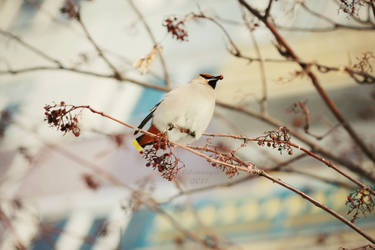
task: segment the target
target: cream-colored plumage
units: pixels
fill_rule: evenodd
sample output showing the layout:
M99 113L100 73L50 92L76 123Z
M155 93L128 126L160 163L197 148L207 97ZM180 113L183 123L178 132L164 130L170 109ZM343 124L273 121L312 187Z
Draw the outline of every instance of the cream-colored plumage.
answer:
M217 81L224 78L221 76L214 76L207 74L200 74L187 84L173 90L166 94L162 101L153 108L150 113L139 126L141 129L152 117L152 124L149 131L153 133L157 132L166 133L170 141L182 144L188 144L200 138L202 134L208 126L212 118L215 106L215 89ZM146 145L152 144L154 138L143 134L132 143L140 150Z
M153 125L162 132L167 131L168 139L181 144L187 144L199 139L210 123L215 107L215 91L211 86L207 84L207 80L198 75L188 84L173 90L166 95L153 114ZM196 136L193 136L187 133L181 132L179 128L189 129ZM176 125L176 127L168 131L169 124Z

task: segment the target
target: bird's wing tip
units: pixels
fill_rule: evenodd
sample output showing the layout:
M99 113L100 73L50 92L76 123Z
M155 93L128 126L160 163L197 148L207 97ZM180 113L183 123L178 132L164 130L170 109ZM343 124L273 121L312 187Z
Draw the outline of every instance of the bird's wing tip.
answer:
M132 144L138 151L142 151L143 149L144 148L140 145L136 139L134 139L133 141L132 139Z

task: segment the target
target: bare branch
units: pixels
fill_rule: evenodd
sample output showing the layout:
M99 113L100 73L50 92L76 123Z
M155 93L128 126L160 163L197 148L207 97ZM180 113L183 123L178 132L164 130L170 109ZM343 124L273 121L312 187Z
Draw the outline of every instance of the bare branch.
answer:
M264 115L268 114L267 113L267 95L268 97L267 88L267 81L266 77L264 61L262 60L263 58L255 36L246 17L246 16L245 12L244 12L241 7L242 14L242 18L250 34L250 35L257 57L261 59L259 62L259 67L262 85L262 97L260 101L261 109L261 113ZM271 0L270 0L269 5L267 8L266 13L267 17L269 14L269 12L273 1Z
M331 185L342 187L346 189L352 190L356 188L356 186L347 182L345 182L325 177L327 176L322 176L298 169L290 168L285 168L280 171L282 172L293 173L298 174L304 176L310 177L323 182L324 183L333 184Z
M336 124L337 125L331 127L328 131L321 135L317 135L311 132L310 131L310 111L306 104L306 101L299 101L295 103L289 108L288 107L288 112L293 112L296 114L302 112L304 118L304 122L303 129L305 133L317 139L317 140L321 140L325 137L332 132L341 125L340 123Z
M375 243L375 240L369 235L363 231L344 217L333 210L322 204L318 201L309 196L295 188L286 183L279 179L274 178L265 172L263 170L259 175L264 177L296 193L316 206L324 210L344 223L350 227L372 243Z
M132 0L128 0L129 3L143 24L146 30L154 44L154 46L158 46L158 44L154 35L150 27L144 17L140 11L136 6ZM166 86L169 88L171 83L170 82L170 77L167 68L166 63L161 51L159 50L157 50L164 73L164 77L166 82Z
M248 175L248 176L232 181L213 185L196 188L188 190L180 190L180 192L170 197L165 201L160 203L166 203L170 202L179 197L192 194L210 190L220 188L232 187L233 186L238 185L253 179L257 177L258 176L252 175ZM301 154L287 161L281 162L275 165L264 170L271 172L272 171L279 171L290 164L299 160L305 157L306 156L305 154Z
M90 43L91 43L99 55L111 69L114 73L114 77L117 79L122 79L122 76L118 69L114 66L106 56L103 51L98 45L92 37L88 30L87 30L86 26L82 20L82 18L80 14L78 18L75 18L75 20L77 20L85 34Z
M166 88L166 87L141 81L131 78L122 76L121 79L117 79L113 74L107 74L90 71L67 67L63 66L64 67L39 66L34 66L36 67L24 68L15 70L15 69L4 70L0 70L0 75L14 74L18 74L31 72L38 71L67 71L80 74L98 77L103 78L107 78L116 80L120 82L129 82L143 87L150 88L158 90L165 92L169 91L171 89Z
M336 118L343 126L357 145L361 148L362 152L375 163L375 155L364 142L355 131L347 120L323 88L315 74L310 70L308 65L301 63L299 58L292 48L289 45L276 29L274 25L265 19L258 11L253 8L244 0L239 0L240 4L241 4L250 12L261 20L266 26L273 35L278 42L280 46L282 46L288 54L288 56L294 60L299 64L302 69L306 71L307 75L310 79L319 94Z
M252 141L269 143L269 147L273 143L280 143L280 142L284 143L301 151L302 151L308 155L320 161L337 172L341 175L343 176L360 187L360 188L368 190L374 195L375 195L375 191L370 188L369 186L365 185L359 181L358 181L342 171L331 162L328 160L314 153L307 149L288 140L286 141L279 141L279 139L274 138L276 139L270 140L271 139L257 137L257 138L242 136L227 134L210 134L206 133L203 135L213 137L223 137L230 138L247 142L248 141Z
M267 8L265 10L265 16L266 20L270 15L270 13L272 6L273 0L269 0L269 2Z
M136 199L150 209L158 213L164 217L178 230L184 235L189 238L205 247L212 248L207 242L194 233L190 231L185 229L176 219L166 212L160 207L158 202L149 194L145 192L137 190L134 188L128 185L118 178L96 164L81 157L76 154L69 151L58 145L52 144L42 140L38 135L37 139L39 140L50 149L51 149L57 152L71 160L77 163L81 166L89 169L95 173L98 177L103 178L108 181L112 184L116 186L122 187L129 190L133 192L138 192L139 195L134 198ZM26 127L21 124L15 123L16 125L25 130L30 131ZM222 249L218 245L212 249ZM33 132L36 136L36 132L32 131ZM102 114L99 111L98 114Z
M360 166L342 157L339 157L326 150L314 142L308 139L298 132L293 130L289 130L289 133L302 142L305 143L311 147L311 151L319 153L328 158L344 166L353 172L358 174L365 178L367 178L373 182L375 182L375 177L371 171L364 169ZM242 113L251 117L255 118L268 124L275 127L279 127L286 126L281 122L268 116L263 115L252 110L248 108L241 107L221 102L217 102L218 105L224 108Z
M192 13L192 15L195 19L196 18L206 19L210 21L219 27L223 32L227 38L229 43L234 51L232 52L236 55L241 55L241 53L237 45L236 45L231 37L227 31L224 26L215 19L211 17L206 16L203 12L198 13L200 14Z
M367 26L355 26L338 23L331 19L313 10L307 6L304 2L302 2L298 3L302 6L302 8L312 15L318 18L319 19L323 20L332 25L334 29L343 29L356 30L360 31L371 30L375 29L375 25ZM352 14L351 16L352 18L358 22L362 24L371 24L366 21L367 22L365 22L357 18L355 18Z
M207 160L212 163L216 163L226 167L231 168L237 171L241 171L247 173L264 177L267 179L284 187L299 195L313 204L327 212L350 227L372 243L375 243L375 239L374 239L351 222L333 210L324 205L306 194L284 182L281 179L273 177L264 171L257 168L253 166L249 166L246 162L240 161L241 165L234 165L222 160L218 160L200 152L199 152L193 148L195 147L182 145L168 140L170 144L183 149L198 156ZM124 126L134 130L138 130L145 134L155 137L162 137L159 135L153 134L148 131L138 128L134 126L121 121L113 117L102 112L98 111L87 105L83 106L71 106L75 109L89 109L92 113L100 115Z
M28 49L46 60L55 64L60 67L63 67L62 63L58 60L52 57L36 47L26 42L21 38L18 36L17 36L10 32L0 29L0 34L6 37L8 37L16 41L24 47Z

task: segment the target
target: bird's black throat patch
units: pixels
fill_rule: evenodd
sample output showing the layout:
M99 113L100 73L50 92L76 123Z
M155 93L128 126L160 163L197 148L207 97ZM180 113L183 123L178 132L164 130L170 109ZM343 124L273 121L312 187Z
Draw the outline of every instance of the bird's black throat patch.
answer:
M215 79L213 80L209 80L208 83L214 90L216 87L217 81L219 80Z

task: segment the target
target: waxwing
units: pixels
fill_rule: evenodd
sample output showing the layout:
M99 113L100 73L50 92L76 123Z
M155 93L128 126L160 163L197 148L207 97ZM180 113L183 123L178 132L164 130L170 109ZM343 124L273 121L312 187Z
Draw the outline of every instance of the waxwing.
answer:
M200 138L202 134L208 126L212 118L215 105L215 88L218 80L223 80L223 75L215 76L204 73L198 75L187 84L177 88L166 94L162 100L152 108L150 112L140 124L138 128L143 128L146 123L152 119L152 123L148 131L153 134L166 133L168 139L179 144L188 144ZM154 144L155 138L146 134L144 134L132 141L137 150L142 150L144 146ZM137 130L134 134L138 134Z

